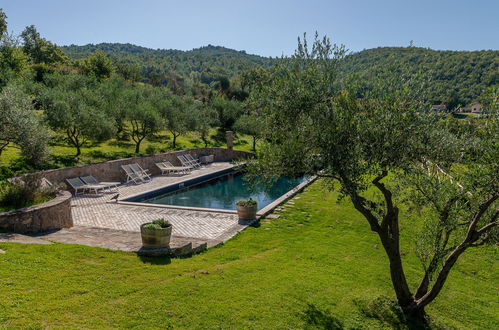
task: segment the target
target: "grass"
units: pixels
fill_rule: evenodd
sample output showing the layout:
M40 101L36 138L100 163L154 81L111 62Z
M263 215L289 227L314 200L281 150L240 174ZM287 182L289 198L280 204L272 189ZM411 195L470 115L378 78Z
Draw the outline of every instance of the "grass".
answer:
M374 329L389 328L397 323L388 314L369 313L380 297L393 297L386 258L375 234L370 232L366 223L346 200L337 203L335 193L324 192L319 182L309 187L294 204L286 206L279 219L263 220L260 226L249 228L222 246L186 259L159 259L139 258L135 254L74 245L25 245L13 243L0 243L0 248L7 252L0 255L0 325L9 328L114 328L133 327L142 329L175 327L182 328L325 328ZM475 329L494 329L499 321L498 274L496 248L484 248L467 252L455 267L441 294L427 310L434 324L444 328ZM415 286L420 275L419 264L408 242L414 233L408 223L402 223L403 256L411 287Z
M82 148L82 155L76 160L74 156L77 150L73 147L69 147L63 135L54 135L49 146L50 157L47 166L49 168L65 167L116 159L169 151L204 147L204 144L197 134L191 133L177 137L177 144L175 148L172 147L172 138L168 132L163 131L158 133L153 137L145 140L141 143L140 154L135 154L135 145L132 140L126 141L120 141L115 139L111 139L102 143L90 143ZM0 156L0 178L5 178L35 170L28 167L21 161L19 148L11 144L3 152ZM234 142L234 149L251 152L251 137L243 135L238 135ZM226 147L225 142L217 141L214 137L217 131L212 129L208 147Z

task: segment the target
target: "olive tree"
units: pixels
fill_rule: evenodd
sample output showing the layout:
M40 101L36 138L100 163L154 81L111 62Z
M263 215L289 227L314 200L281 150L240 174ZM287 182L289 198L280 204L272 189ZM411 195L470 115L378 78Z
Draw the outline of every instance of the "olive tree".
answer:
M101 108L114 121L115 133L117 139L125 132L126 126L125 122L127 113L127 94L132 88L124 79L117 75L115 75L108 79L103 81L99 84L98 89L99 96L102 101Z
M78 74L72 74L66 75L56 74L47 77L47 81L49 86L42 97L42 101L48 122L52 129L65 135L69 144L76 148L75 158L81 155L81 149L87 142L92 141L100 142L110 138L113 133L113 121L101 109L102 101L96 91L96 87L93 80Z
M448 131L436 115L425 112L426 107L410 98L411 91L398 88L401 81L390 81L360 98L354 87L344 86L339 88L337 82L337 66L345 52L343 48L331 44L327 38L320 40L316 37L313 47L308 47L306 40L300 41L295 55L280 61L270 82L253 92L248 102L262 109L265 139L253 170L261 176L274 177L278 175L319 175L330 188L339 187L341 194L349 198L357 211L366 219L370 229L377 234L388 258L390 276L397 300L407 316L425 321L424 308L438 296L457 260L468 249L496 241L497 237L498 214L497 117L491 119L478 130L484 132L472 146L463 147L461 139ZM400 211L402 201L408 206L423 212L424 225L419 239L417 251L423 263L424 274L417 289L411 289L407 280L400 250L400 222L411 216Z
M199 135L204 144L204 148L208 147L209 141L209 136L211 128L215 126L218 123L217 118L217 113L207 102L203 103L199 101L196 101L198 106L194 108L195 112L195 130Z
M263 130L263 126L261 122L261 118L255 113L250 114L246 114L241 116L235 123L234 128L237 132L249 135L252 137L252 151L256 151L256 144L258 140L262 138Z
M24 79L31 76L31 69L29 65L29 59L28 57L19 46L19 42L18 38L7 33L7 17L0 7L0 87L5 86L10 81Z
M171 147L176 148L177 144L177 138L181 135L193 130L196 128L196 114L199 106L194 99L184 96L180 96L171 94L162 102L161 106L158 106L166 128L172 135L173 138Z
M38 165L43 162L47 155L47 149L48 131L42 124L39 117L34 110L32 99L23 93L19 87L12 85L7 85L0 93L0 156L5 148L9 145L14 145L20 147L22 154L30 164Z
M139 153L141 144L144 139L151 136L159 131L163 125L163 121L154 105L155 103L155 89L151 87L137 87L127 90L127 94L125 96L125 101L127 112L126 118L130 122L131 126L130 136L135 143L135 153Z

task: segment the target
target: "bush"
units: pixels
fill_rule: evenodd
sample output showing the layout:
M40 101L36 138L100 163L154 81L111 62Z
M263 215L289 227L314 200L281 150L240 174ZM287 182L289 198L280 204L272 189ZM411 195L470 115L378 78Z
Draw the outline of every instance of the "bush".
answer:
M163 219L158 219L151 222L152 223L145 224L143 228L148 229L158 229L167 228L172 226L171 223Z
M5 182L0 185L0 207L3 209L16 209L42 203L55 197L58 188L54 186L43 186L40 176L30 175L22 179L18 179L14 182Z
M147 224L146 224L142 227L145 229L161 229L161 226L157 225L158 224L149 223Z
M240 206L249 207L256 206L257 204L258 203L254 200L251 199L247 200L240 200L236 202L236 205Z
M156 152L156 148L152 145L148 145L146 149L145 150L146 154L155 154Z
M152 224L160 226L160 228L167 228L173 225L168 221L164 219L158 219L153 221L152 220Z

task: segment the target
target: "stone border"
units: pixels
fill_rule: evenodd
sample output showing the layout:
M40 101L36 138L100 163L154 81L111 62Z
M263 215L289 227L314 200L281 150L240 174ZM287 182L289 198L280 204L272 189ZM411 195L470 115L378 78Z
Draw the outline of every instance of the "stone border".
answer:
M0 228L19 233L35 233L64 228L69 228L73 226L71 207L71 202L72 194L67 191L60 191L58 196L51 200L41 204L19 209L0 213Z
M237 214L236 210L219 209L209 208L204 208L187 206L169 205L127 201L129 199L172 186L177 186L182 183L205 176L210 176L217 173L226 171L227 169L218 171L177 182L173 184L143 192L127 197L116 202L118 204L134 206L150 207L172 209L176 209L208 212L232 214ZM271 203L263 208L257 211L256 221L263 217L272 212L272 210L287 200L295 195L317 179L317 176L312 176L281 196ZM202 181L197 184L210 180L212 178ZM231 167L231 169L235 169L238 165Z
M312 176L312 177L303 182L277 199L276 200L257 212L257 218L261 218L265 216L278 206L283 203L287 200L295 195L317 179L317 176Z

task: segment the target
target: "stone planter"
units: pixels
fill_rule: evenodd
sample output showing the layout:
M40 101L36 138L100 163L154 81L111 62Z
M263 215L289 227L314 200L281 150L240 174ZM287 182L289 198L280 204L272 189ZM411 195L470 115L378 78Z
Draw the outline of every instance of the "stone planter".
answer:
M141 225L140 230L141 228L141 233L143 248L150 249L157 249L168 248L170 242L172 230L172 226L165 228L143 228L147 223Z
M257 208L257 204L250 206L236 205L238 217L239 217L239 220L243 220L247 221L256 219Z

